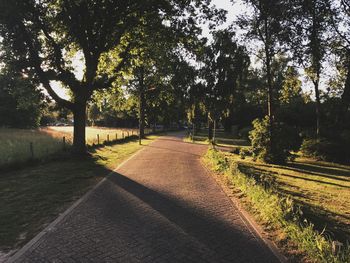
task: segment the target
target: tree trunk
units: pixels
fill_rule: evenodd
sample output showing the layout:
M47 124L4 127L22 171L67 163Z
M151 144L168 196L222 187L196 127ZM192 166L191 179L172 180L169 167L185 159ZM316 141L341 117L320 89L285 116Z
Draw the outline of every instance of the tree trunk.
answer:
M143 139L145 135L144 133L145 121L145 99L144 80L144 72L142 68L141 69L139 83L139 144L141 144L141 139Z
M345 119L350 103L350 50L348 51L347 60L347 75L344 87L344 89L343 93L341 97L341 102L339 114L338 118L339 126L342 127L343 127L345 123Z
M274 116L273 118L274 113L273 108L273 89L271 71L271 60L270 55L267 50L266 57L266 65L267 73L266 71L267 77L267 82L268 88L267 93L268 97L267 106L268 114L271 126L273 124Z
M213 134L213 141L215 144L216 134L216 118L214 121Z
M211 119L210 118L209 116L208 119L208 140L211 141L212 141L213 137L213 123Z
M269 128L268 132L270 137L269 144L267 147L271 150L274 145L274 104L272 76L271 70L271 66L272 54L270 50L270 41L268 30L267 20L265 18L265 37L266 41L265 46L266 67L267 87L267 108L269 120Z
M316 137L319 138L320 138L321 129L320 125L321 127L321 104L320 99L319 86L319 82L318 80L314 82L315 93L316 101Z
M74 105L73 115L74 119L74 123L73 144L73 151L77 154L82 155L86 154L87 149L86 148L86 142L85 140L86 134L85 130L86 126L86 104L84 103L78 103Z
M313 4L312 15L312 26L310 43L311 47L311 65L314 74L317 74L313 78L313 82L315 91L316 103L316 136L319 140L321 133L321 107L319 87L319 82L321 70L321 58L322 60L320 45L320 31L319 31L321 27L318 20L319 14L315 11L317 10L316 6L316 2L314 0Z
M274 107L273 88L272 80L271 67L272 53L271 48L270 37L267 18L265 18L265 48L264 46L265 52L266 61L265 64L266 68L267 86L267 108L269 119L270 124L271 128L274 120L274 110L273 105Z
M145 133L144 134L145 125L145 101L144 94L142 93L140 94L140 98L139 115L140 115L139 120L139 134L142 140L143 137L144 139Z

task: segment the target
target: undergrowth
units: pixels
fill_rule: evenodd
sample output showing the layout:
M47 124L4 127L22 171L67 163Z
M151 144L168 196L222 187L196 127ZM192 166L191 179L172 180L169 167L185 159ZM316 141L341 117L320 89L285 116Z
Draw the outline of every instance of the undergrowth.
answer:
M251 177L244 172L239 162L232 160L223 153L214 149L209 149L205 157L205 161L214 171L222 173L227 177L227 179L247 197L251 206L258 213L260 218L269 225L281 230L290 241L297 245L299 250L303 251L309 259L315 262L330 263L350 263L350 245L348 244L342 247L334 247L334 243L330 238L315 230L313 224L302 218L302 213L299 207L295 205L292 198L279 195L275 189L273 184L266 184L257 178Z

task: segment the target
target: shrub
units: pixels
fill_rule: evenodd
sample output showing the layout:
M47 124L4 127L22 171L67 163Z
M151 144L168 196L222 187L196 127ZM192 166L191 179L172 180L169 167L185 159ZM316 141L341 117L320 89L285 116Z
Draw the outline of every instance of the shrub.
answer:
M249 148L241 148L239 154L241 159L245 159L247 156L251 156L252 154L251 149Z
M298 149L300 145L300 138L297 133L296 129L287 126L281 123L274 122L272 128L269 121L269 117L265 115L265 118L261 120L257 119L253 121L253 129L249 135L252 145L253 157L260 159L268 163L285 163L291 155L289 151Z
M314 158L325 161L338 162L348 163L349 161L350 151L347 144L341 141L337 142L331 141L323 138L321 139L305 139L302 144L300 150L304 156Z

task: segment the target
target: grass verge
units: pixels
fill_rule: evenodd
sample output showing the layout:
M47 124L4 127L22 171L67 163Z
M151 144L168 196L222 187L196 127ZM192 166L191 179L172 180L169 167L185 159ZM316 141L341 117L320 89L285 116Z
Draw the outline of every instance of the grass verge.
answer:
M335 245L329 237L318 231L314 227L314 225L304 219L299 206L295 205L294 201L291 197L280 195L271 185L272 183L262 177L254 177L247 175L239 162L232 159L224 153L210 149L204 158L204 162L214 171L222 173L228 183L234 186L248 200L247 204L252 212L253 210L260 221L264 223L270 227L278 230L284 238L284 242L289 242L285 245L291 247L297 246L298 250L305 253L306 257L302 259L302 262L340 262L338 263L350 262L350 247L348 244L340 248Z
M154 140L157 136L148 136L148 138L143 140L141 147L136 139L113 145L109 145L104 147L91 149L91 157L83 159L73 159L67 156L64 160L51 162L26 169L6 172L0 174L0 198L1 202L0 219L0 260L1 258L1 253L7 253L12 250L19 248L33 237L91 188L119 164L140 149Z

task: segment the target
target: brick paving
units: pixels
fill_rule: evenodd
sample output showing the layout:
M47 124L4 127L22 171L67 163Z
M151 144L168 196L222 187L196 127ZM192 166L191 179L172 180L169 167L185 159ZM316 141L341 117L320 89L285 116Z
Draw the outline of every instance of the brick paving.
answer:
M258 240L242 219L230 200L202 166L199 159L206 150L206 146L184 143L177 135L163 137L150 145L120 168L117 172L101 184L82 202L69 213L52 229L43 235L22 254L15 262L134 262L147 262L158 263L182 262L186 263L197 262L278 262L272 252Z

